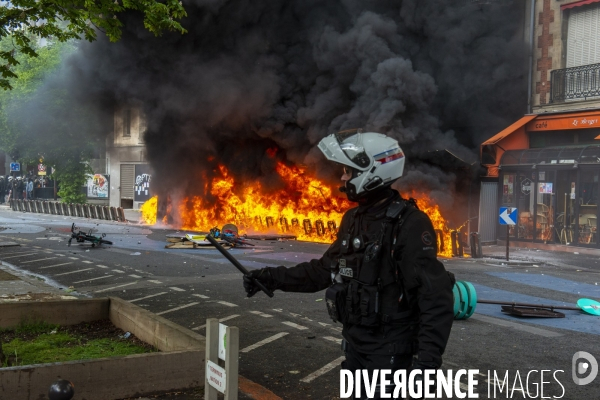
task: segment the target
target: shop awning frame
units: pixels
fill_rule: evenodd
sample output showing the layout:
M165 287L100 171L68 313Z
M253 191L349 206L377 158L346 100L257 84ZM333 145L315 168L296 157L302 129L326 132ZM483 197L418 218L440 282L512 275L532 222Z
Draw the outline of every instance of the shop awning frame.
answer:
M579 1L567 4L564 4L560 6L561 10L562 11L573 8L600 2L600 0L583 0Z
M518 120L500 132L490 138L484 142L483 142L481 146L491 145L496 144L516 131L537 117L538 117L537 113L536 115L527 115Z
M579 164L600 164L600 144L591 144L593 145L573 146L566 146L526 149L509 150L503 153L499 165L500 167L513 166L531 166L535 165L540 166L561 166Z

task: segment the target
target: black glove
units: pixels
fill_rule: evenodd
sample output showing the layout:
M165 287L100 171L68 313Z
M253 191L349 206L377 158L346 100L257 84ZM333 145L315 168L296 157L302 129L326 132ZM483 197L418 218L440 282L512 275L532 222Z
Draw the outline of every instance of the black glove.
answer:
M248 275L243 275L243 285L248 297L254 296L257 292L261 290L255 283L254 280L255 279L259 281L269 290L273 290L273 279L269 270L269 268L263 268L250 271Z

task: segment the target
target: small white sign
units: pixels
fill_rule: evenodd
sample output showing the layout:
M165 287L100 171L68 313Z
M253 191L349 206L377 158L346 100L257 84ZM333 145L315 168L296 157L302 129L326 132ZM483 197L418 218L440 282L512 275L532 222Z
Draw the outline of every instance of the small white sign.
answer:
M217 364L209 360L208 359L206 367L206 372L207 382L221 393L225 393L226 387L226 374L225 369L221 367Z
M219 323L219 343L218 356L221 360L225 361L226 357L226 330L227 326L223 324Z

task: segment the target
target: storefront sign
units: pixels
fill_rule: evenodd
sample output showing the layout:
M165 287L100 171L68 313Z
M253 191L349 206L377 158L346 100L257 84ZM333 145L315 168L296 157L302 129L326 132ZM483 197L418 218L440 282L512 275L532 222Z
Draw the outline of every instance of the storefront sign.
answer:
M576 129L600 127L600 113L587 113L576 115L572 114L568 115L558 115L550 117L539 117L528 123L526 130L529 131L546 131L557 130Z

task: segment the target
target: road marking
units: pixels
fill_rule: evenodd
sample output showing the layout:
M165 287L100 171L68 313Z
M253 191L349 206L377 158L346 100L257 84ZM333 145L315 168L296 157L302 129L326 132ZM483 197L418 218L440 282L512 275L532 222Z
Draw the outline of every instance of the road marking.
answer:
M55 254L60 257L64 257L66 255L62 254Z
M112 271L123 274L124 273L126 272L120 270L114 269Z
M497 318L477 314L472 316L471 319L485 323L489 323L505 327L509 327L518 330L550 338L553 337L560 337L564 334L529 326L518 323L507 321Z
M325 336L327 337L322 337L325 339L336 343L341 344L342 340L341 338L337 338L329 336Z
M81 262L83 263L91 264L94 262L85 260L83 261Z
M336 331L338 332L342 332L343 329L339 327L331 327L331 329Z
M241 315L235 314L230 316L229 316L219 319L219 322L224 322L226 321L240 316ZM193 330L199 330L205 328L206 328L206 324L195 327L191 329Z
M170 312L175 311L189 307L199 304L199 302L194 302L181 306L171 309L157 313L155 314L158 315L162 315Z
M300 317L301 315L302 314L298 314L290 312L290 316L291 315L295 317Z
M331 324L321 322L317 322L321 325L324 326L328 326Z
M272 315L266 314L259 311L250 311L250 313L261 316L262 317L268 318L272 317Z
M163 282L156 280L148 280L148 282L149 282L157 284L161 284Z
M61 276L71 274L82 272L90 270L92 270L92 268L86 268L88 269L84 269L73 271L67 272L54 275L53 275L54 277L59 276Z
M215 303L217 303L230 307L237 307L237 305L229 302L223 301L218 301Z
M129 276L137 279L141 279L142 277L138 275L132 274L129 275Z
M103 279L114 276L112 275L108 275L104 276L95 278L88 279L75 282L72 283L75 284L76 284L84 282L92 281L96 280Z
M166 294L169 292L162 292L160 293L159 293L147 296L140 298L135 299L133 300L129 300L129 302L134 302L150 298Z
M112 287L96 291L95 293L99 293L113 290L118 288L123 287L129 286L137 283L137 281L135 282L133 282L125 284Z
M68 265L74 263L72 262L67 262L65 263L57 264L43 267L39 268L42 269L51 268L59 266Z
M203 299L208 299L211 297L199 294L194 294L192 295Z
M31 250L26 250L28 251L11 252L3 253L5 255L13 255L20 254L31 253ZM34 252L33 254L35 254Z
M325 374L326 373L339 366L341 362L345 359L345 356L342 356L327 364L323 367L316 371L310 374L304 378L299 381L306 383L309 383L320 376Z
M96 265L97 267L105 269L106 269L110 268L104 265Z
M260 341L241 350L239 352L246 353L257 348L274 341L282 337L286 336L289 332L282 332Z
M308 328L297 324L292 322L287 321L283 321L282 323L289 326L293 327L300 330L307 330Z
M41 249L41 247L39 246L31 246L35 248Z
M79 258L75 257L69 257L69 259L75 260L79 260Z
M47 240L47 238L36 238L36 240ZM36 245L35 247L37 247Z
M180 292L186 291L187 290L176 287L169 287L170 289Z
M50 258L46 258L34 260L27 261L21 262L19 263L21 264L29 263L34 262L48 260L57 258L55 257L48 257Z
M2 259L7 259L19 257L25 257L30 255L34 255L38 253L36 252L32 253L25 254L19 255L18 255L7 257L2 257Z
M284 310L280 309L272 309L277 312L281 312Z

